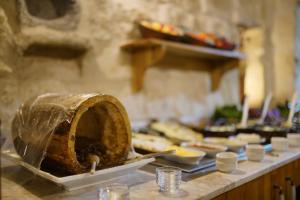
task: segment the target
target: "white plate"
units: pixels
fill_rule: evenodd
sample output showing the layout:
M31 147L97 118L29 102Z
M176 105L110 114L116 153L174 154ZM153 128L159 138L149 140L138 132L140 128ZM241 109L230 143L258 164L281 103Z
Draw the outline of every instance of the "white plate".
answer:
M41 177L57 184L64 186L65 189L69 191L79 189L97 184L108 181L108 180L128 174L133 172L145 165L155 160L154 158L144 159L131 163L110 168L99 170L94 173L95 174L85 173L76 175L72 175L63 177L58 177L53 175L49 173L38 169L25 162L23 162L22 158L18 155L14 153L7 151L2 152L2 156L16 163L17 164L22 166L36 174Z

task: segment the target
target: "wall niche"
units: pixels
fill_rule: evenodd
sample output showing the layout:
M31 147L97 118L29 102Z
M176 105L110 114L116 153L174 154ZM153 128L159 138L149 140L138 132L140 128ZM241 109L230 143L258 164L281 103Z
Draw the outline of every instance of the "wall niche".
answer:
M18 0L19 6L21 26L36 26L41 25L45 26L59 30L75 30L80 19L80 6L77 0Z
M78 31L78 25L81 15L81 9L79 0L6 0L4 1L0 0L0 4L4 9L16 36L18 42L18 46L21 50L23 56L39 56L63 59L72 59L81 58L90 48L89 39L81 35Z

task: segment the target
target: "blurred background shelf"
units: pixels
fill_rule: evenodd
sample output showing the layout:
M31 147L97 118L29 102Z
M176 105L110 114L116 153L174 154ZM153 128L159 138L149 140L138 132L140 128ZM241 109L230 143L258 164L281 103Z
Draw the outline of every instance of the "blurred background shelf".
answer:
M211 81L211 86L213 91L218 89L223 74L234 68L239 68L239 61L246 57L243 53L236 51L223 50L186 44L155 39L140 39L131 41L121 46L121 49L131 54L131 61L133 77L132 78L132 88L135 93L142 89L144 80L144 75L148 67L152 67L159 62L173 62L183 67L173 67L182 70L202 70L210 73ZM239 79L243 82L243 77ZM189 66L185 65L188 61Z

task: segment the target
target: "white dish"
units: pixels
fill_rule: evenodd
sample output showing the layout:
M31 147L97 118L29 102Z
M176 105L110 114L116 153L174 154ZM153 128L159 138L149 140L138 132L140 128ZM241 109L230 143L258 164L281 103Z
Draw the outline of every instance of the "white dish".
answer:
M246 148L248 151L255 152L262 152L263 151L264 153L264 146L256 144L250 144L246 146Z
M207 144L199 142L191 142L189 143L182 143L181 146L187 147L198 150L205 152L207 156L211 157L215 157L217 153L224 152L229 148L223 145L213 144Z
M300 145L300 134L298 133L288 133L287 135L289 146L294 147L299 147Z
M262 161L264 158L264 154L257 154L246 152L246 155L249 161L253 161L258 162Z
M114 167L100 170L96 171L94 174L86 173L76 175L72 175L63 177L58 177L51 174L47 172L40 170L25 162L23 162L22 158L18 155L8 151L4 151L6 152L2 152L2 156L16 163L17 164L22 166L36 174L41 177L57 184L64 186L65 189L69 191L79 189L97 184L108 181L108 180L128 174L133 172L145 165L156 160L153 158L139 160L135 162Z
M220 171L224 172L229 173L233 171L237 168L238 155L236 153L230 152L221 152L216 155L216 168Z
M246 154L248 158L248 160L253 161L262 161L264 159L265 151L263 146L261 145L247 145L246 150Z
M216 163L216 167L219 171L227 173L229 173L233 171L237 168L237 161L232 163L225 163L217 160Z
M243 151L245 147L247 144L247 142L242 141L234 139L230 140L226 140L228 141L224 144L229 147L227 148L231 151L239 153L239 152Z
M191 165L198 165L199 163L203 158L206 154L205 152L189 148L183 147L179 147L182 148L183 148L189 151L193 152L197 154L197 156L185 156L173 154L165 155L163 156L165 159L173 161L179 163Z
M274 151L286 151L288 150L289 142L288 144L288 139L284 137L272 137L271 140L272 147Z
M237 162L238 156L236 153L230 152L220 152L222 153L218 153L216 156L216 160L221 162L228 163L232 163Z

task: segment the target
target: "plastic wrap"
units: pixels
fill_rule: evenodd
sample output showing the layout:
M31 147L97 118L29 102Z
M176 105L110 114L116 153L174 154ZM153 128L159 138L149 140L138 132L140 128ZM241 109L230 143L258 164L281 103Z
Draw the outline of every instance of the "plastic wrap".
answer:
M77 174L89 171L89 166L86 152L95 154L100 157L100 161L99 168L104 168L118 164L126 159L130 149L131 139L131 131L129 122L126 111L117 99L108 95L89 94L77 95L45 94L34 98L30 99L19 108L12 122L12 141L16 151L23 159L27 163L38 169L43 167L51 173L58 171L68 174ZM15 151L11 148L9 149L2 149L2 151Z

